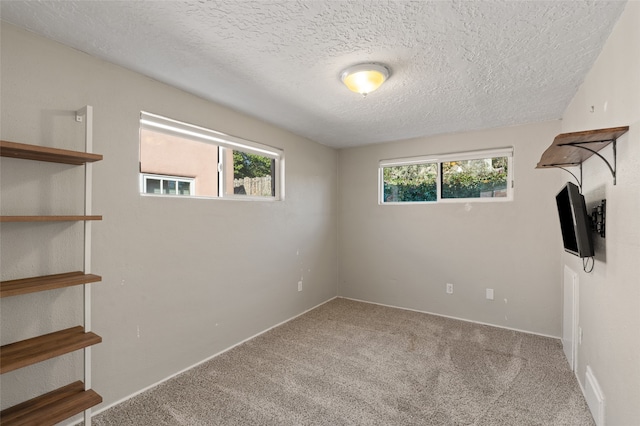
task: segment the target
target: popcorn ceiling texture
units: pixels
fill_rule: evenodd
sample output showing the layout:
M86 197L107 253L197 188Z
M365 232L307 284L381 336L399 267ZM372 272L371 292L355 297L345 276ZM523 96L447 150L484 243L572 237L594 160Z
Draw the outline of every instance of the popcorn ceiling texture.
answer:
M519 124L560 118L596 58L626 3L619 1L367 1L363 0L267 1L128 1L2 2L0 11L4 20L203 97L263 119L311 139L337 148L423 136ZM339 81L339 74L345 67L362 62L381 62L389 65L393 74L384 87L364 98L347 90Z

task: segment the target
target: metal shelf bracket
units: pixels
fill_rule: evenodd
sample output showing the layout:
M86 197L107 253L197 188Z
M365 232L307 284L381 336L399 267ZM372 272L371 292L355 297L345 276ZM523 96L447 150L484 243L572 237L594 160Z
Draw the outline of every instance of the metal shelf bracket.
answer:
M617 139L606 139L608 140L603 140L583 142L573 142L560 145L563 146L571 146L582 149L586 150L597 156L605 162L609 169L612 175L613 179L613 185L616 185L616 157ZM613 150L613 167L611 163L598 152L583 145L587 145L593 143L601 143L604 142L611 142ZM582 169L582 164L580 164L581 168ZM581 177L582 175L582 170L581 171Z
M560 166L554 166L561 169L567 172L573 176L576 180L578 184L581 194L582 192L582 163L579 164L579 168L580 174L579 172L580 177L579 178L572 172L568 169L564 167Z

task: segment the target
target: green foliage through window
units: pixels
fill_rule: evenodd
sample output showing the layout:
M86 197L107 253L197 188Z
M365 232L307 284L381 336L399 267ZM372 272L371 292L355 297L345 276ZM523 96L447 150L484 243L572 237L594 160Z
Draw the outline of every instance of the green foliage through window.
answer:
M233 150L234 179L253 178L258 177L271 176L272 172L273 162L271 158L259 155Z
M426 164L421 164L387 167L383 168L384 196L384 202L415 202L436 201L437 183L437 163L428 163Z
M507 157L493 158L447 162L442 162L442 198L472 198L495 197L507 197Z
M275 196L275 178L274 174L275 166L275 160L271 158L259 155L233 150L233 157L234 176L233 185L233 194L238 195L261 196Z
M402 160L393 160L399 165L381 163L382 177L382 203L433 202L450 199L511 198L509 185L510 173L509 168L511 153L507 148L497 151L486 151L485 156L478 152L474 153L447 154L440 160L425 158L423 163L419 157ZM470 155L477 155L481 158L475 158ZM459 160L455 157L464 159ZM405 164L401 163L406 160Z

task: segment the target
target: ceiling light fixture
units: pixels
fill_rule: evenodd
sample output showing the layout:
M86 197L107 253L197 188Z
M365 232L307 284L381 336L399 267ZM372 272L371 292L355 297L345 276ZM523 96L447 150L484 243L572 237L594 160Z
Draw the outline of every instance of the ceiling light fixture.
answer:
M389 77L389 69L385 66L371 63L355 65L344 70L340 76L342 81L348 89L354 92L359 93L365 96L369 93L379 88Z

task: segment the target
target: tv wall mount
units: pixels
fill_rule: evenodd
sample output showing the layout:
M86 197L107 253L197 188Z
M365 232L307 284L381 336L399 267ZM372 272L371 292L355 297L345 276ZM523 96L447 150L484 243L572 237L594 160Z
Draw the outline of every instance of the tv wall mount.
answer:
M581 190L582 188L582 163L593 155L595 155L605 162L611 173L613 178L613 184L616 185L616 157L617 139L629 130L628 126L617 127L561 134L556 136L552 144L544 152L535 168L560 168L570 173L577 181ZM613 152L612 163L598 152L610 144L612 144ZM579 166L580 178L566 168L575 166Z
M591 219L592 231L596 232L600 237L605 238L605 233L606 211L606 200L603 199L599 204L593 207L591 215Z

